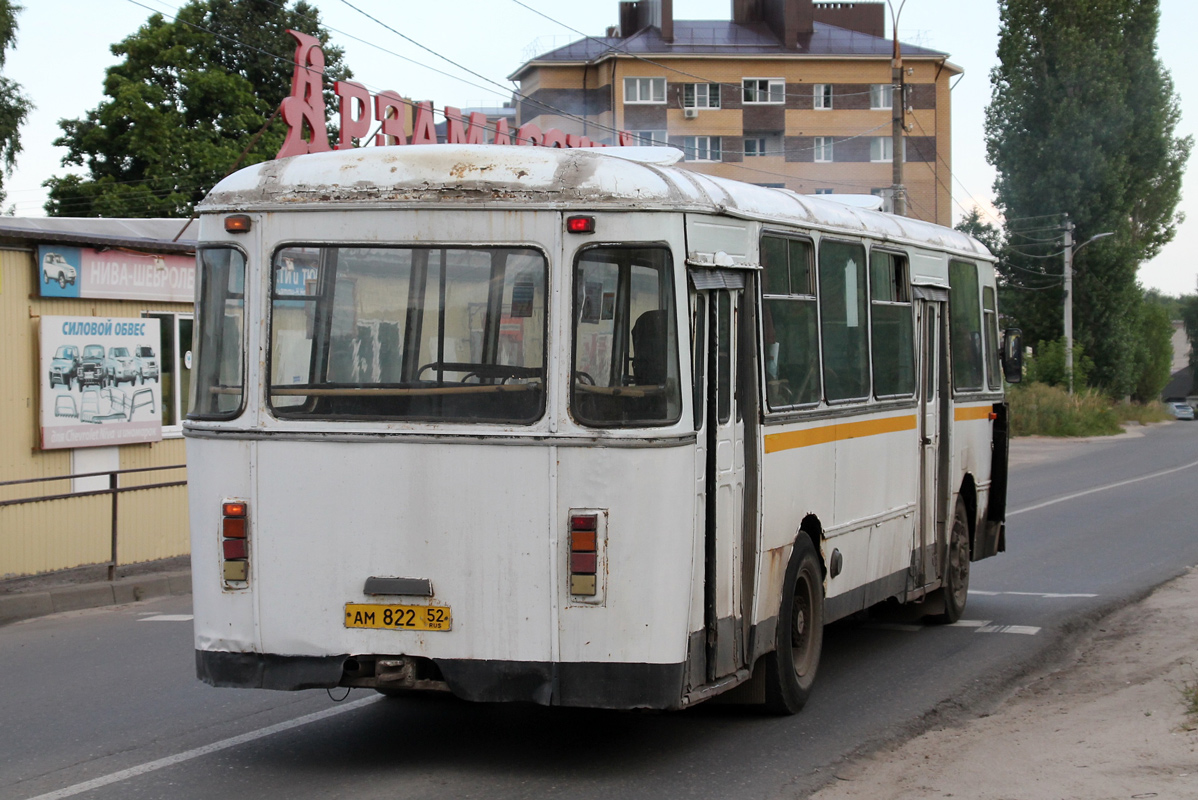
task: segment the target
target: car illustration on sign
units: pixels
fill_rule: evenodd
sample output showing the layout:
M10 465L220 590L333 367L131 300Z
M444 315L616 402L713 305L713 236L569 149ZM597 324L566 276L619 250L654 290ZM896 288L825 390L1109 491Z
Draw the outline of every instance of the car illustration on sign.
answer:
M81 359L78 347L71 345L61 345L57 349L51 362L49 373L50 387L54 388L58 383L69 388L76 381Z
M88 385L101 386L106 385L105 370L105 351L103 345L93 344L84 346L81 362L78 369L77 378L80 388Z
M119 385L122 381L133 384L139 376L138 366L128 348L123 346L117 346L108 348L108 355L105 361L104 370L109 385Z
M148 380L152 378L156 383L159 379L160 375L158 361L155 353L152 347L143 345L134 348L134 356L137 367L138 376L143 384Z
M68 263L60 253L48 252L43 256L42 269L44 283L48 284L52 281L57 282L60 288L75 284L77 275L75 267Z

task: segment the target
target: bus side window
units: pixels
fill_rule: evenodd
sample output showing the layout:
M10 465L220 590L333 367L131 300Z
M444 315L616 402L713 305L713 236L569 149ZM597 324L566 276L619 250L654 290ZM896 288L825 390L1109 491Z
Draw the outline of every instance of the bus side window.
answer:
M760 250L762 266L762 324L767 402L771 410L818 403L822 393L819 364L818 314L814 279L813 248L809 241L765 235L761 241Z
M978 272L975 264L961 261L951 261L949 270L950 290L949 306L951 321L951 337L953 388L957 390L981 390L983 386L983 357Z
M998 338L995 287L985 286L983 290L983 312L987 353L986 360L987 384L990 389L1002 389L998 344Z
M870 374L866 308L867 299L865 250L861 244L823 240L819 249L820 308L826 398L831 402L867 398L870 392Z
M874 250L871 254L871 338L875 396L880 397L908 397L914 394L916 384L914 363L913 314L909 288L907 260L905 256Z

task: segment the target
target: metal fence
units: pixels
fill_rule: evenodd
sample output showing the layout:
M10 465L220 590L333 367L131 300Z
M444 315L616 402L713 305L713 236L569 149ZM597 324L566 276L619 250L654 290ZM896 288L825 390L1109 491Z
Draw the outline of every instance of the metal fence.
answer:
M186 464L84 473L0 482L0 488L3 487L108 476L108 488L101 489L35 496L0 501L0 507L104 495L111 496L111 555L107 570L108 580L114 580L118 559L119 528L118 523L118 499L121 494L168 487L185 486L186 480L124 486L119 486L119 476L134 473L142 473L186 469Z

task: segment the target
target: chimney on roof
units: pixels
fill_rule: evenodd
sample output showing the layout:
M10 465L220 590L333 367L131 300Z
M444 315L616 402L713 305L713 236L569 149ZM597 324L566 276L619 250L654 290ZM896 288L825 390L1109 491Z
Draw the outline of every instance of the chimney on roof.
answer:
M658 28L664 41L672 43L674 39L674 23L672 7L673 0L624 0L619 6L620 38L628 38L648 27Z
M885 8L881 2L814 2L813 7L815 21L862 33L879 38L885 38Z
M764 23L787 50L797 50L799 37L811 34L814 30L814 15L813 0L732 0L732 21L739 24Z

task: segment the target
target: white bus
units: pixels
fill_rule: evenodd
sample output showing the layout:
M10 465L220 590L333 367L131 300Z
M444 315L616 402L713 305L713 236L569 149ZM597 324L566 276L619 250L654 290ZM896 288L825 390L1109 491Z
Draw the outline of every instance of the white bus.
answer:
M197 675L214 686L278 688L369 687L388 694L442 690L470 700L616 708L683 708L740 686L735 697L792 714L804 704L815 676L825 624L882 603L910 604L918 614L954 621L965 606L970 562L1004 550L1007 437L1002 368L1018 373L1016 339L1000 348L993 258L980 243L951 229L778 190L708 177L674 166L680 154L668 148L574 149L434 145L361 149L296 157L245 168L217 185L201 206L198 303L200 335L187 440Z

